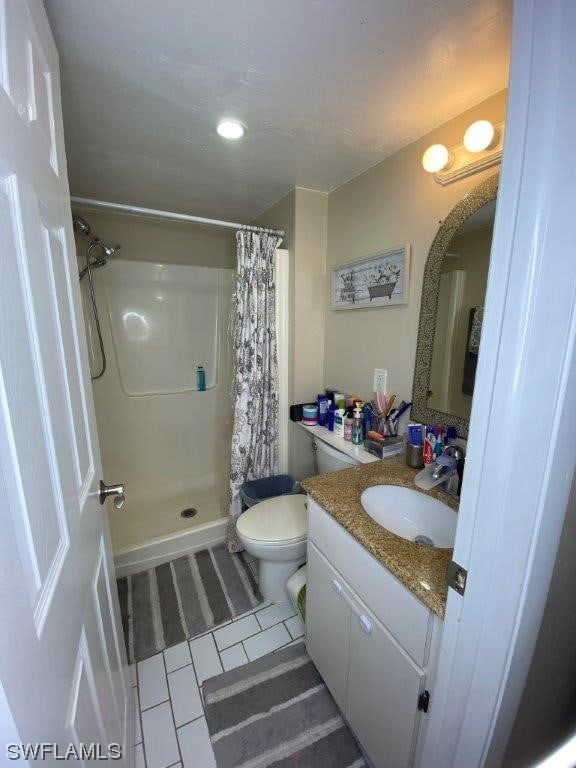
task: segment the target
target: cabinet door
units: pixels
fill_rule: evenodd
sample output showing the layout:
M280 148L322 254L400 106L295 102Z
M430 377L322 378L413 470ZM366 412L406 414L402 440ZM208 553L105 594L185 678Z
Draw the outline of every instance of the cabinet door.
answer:
M348 675L349 641L351 614L340 592L344 586L341 577L310 541L308 547L306 609L306 643L308 652L341 710L345 712Z
M419 694L424 686L424 673L397 644L373 615L361 602L354 600L352 608L350 639L348 686L346 716L368 755L376 768L407 768L412 762L413 746L416 739L420 713L417 708Z

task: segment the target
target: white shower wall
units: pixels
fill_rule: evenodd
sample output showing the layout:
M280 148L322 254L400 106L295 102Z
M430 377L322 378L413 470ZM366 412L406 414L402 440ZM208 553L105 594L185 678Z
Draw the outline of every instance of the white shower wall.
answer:
M104 476L107 483L125 482L126 503L119 511L110 506L109 518L115 551L181 531L224 516L230 428L230 359L227 333L234 269L125 260L115 257L93 273L103 337L108 363L106 373L93 386ZM92 370L98 370L100 357L92 314L88 304L87 278L82 285ZM196 391L196 365L205 365L207 391ZM198 512L194 518L181 518L180 511L193 506Z

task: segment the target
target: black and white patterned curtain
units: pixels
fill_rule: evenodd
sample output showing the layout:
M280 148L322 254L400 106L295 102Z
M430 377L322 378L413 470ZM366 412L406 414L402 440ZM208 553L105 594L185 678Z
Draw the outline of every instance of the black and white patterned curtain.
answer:
M248 480L271 476L278 472L278 390L275 301L274 254L281 241L280 237L268 233L244 230L237 232L237 280L232 312L232 338L234 362L233 387L233 432L232 436L229 493L228 548L231 553L242 549L236 530L236 521L241 512L240 487Z

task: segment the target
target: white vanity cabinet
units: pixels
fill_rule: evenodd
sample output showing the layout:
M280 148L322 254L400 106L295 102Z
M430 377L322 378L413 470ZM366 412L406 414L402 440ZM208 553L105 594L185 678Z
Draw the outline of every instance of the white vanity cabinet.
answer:
M436 667L437 648L442 622L313 500L309 499L309 535L307 573L306 642L309 653L346 718L376 768L408 768L416 764L423 728L422 717L427 717L419 708L422 694L431 687Z

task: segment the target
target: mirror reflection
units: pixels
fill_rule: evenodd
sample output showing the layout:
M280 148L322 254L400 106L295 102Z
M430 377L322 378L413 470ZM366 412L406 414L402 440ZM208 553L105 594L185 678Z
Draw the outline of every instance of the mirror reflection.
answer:
M441 265L438 304L428 392L428 406L433 409L467 419L470 415L482 325L496 201L492 199L462 224L450 241Z

